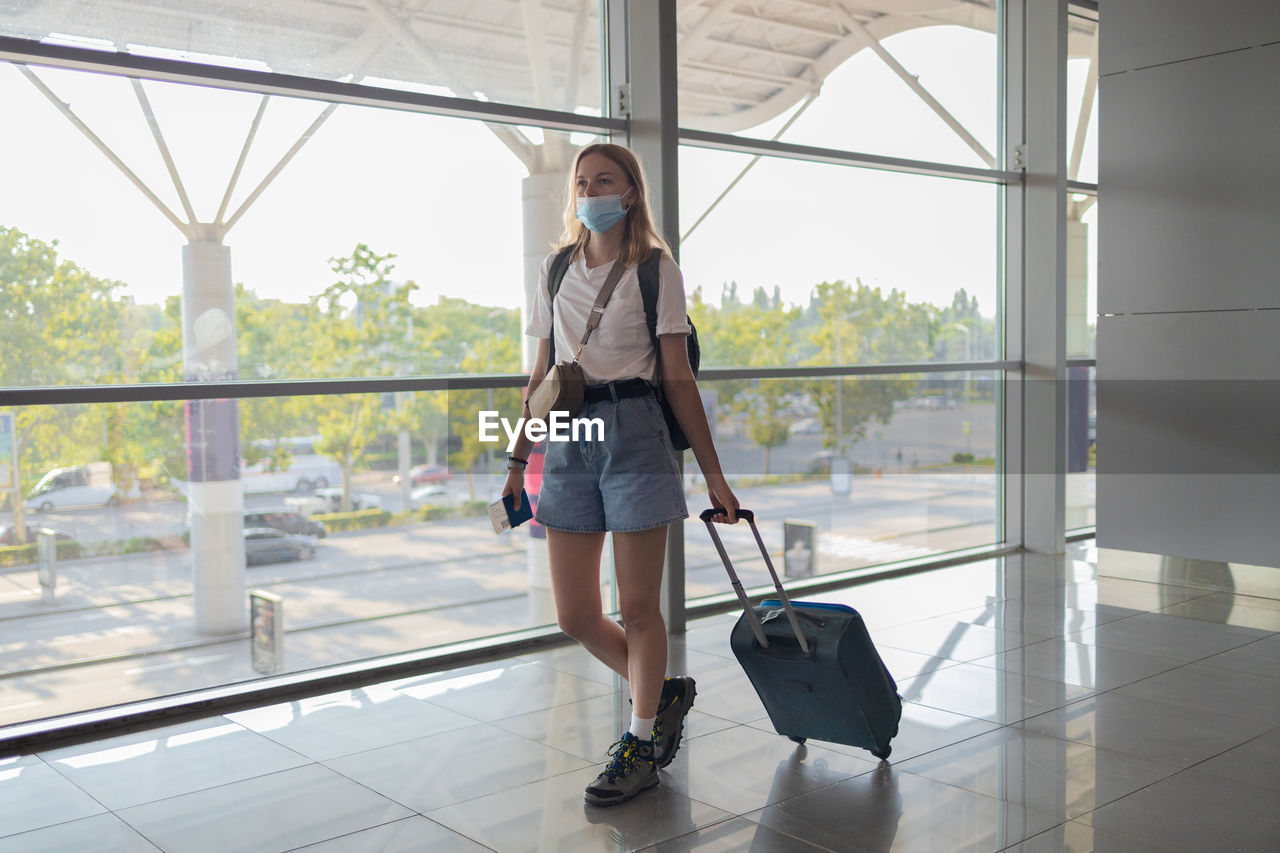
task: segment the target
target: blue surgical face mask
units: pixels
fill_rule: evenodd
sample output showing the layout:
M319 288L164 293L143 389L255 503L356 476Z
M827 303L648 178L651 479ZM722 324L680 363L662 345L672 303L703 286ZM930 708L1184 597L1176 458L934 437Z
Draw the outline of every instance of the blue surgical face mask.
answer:
M576 199L577 206L576 217L592 232L601 233L607 231L625 218L626 212L621 205L621 200L624 195L609 195L589 197L581 196Z

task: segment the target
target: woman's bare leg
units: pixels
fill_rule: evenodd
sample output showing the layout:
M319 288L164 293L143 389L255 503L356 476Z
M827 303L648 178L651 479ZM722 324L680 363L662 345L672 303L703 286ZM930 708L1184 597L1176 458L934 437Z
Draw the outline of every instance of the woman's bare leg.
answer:
M666 526L643 531L614 534L614 557L618 583L619 603L625 636L626 662L635 713L642 718L653 717L657 711L667 664L667 638L665 624L660 610L662 577L667 531Z
M600 562L605 533L573 533L547 529L549 563L559 627L568 635L579 642L594 656L624 678L628 678L628 636L621 626L604 615L600 595Z

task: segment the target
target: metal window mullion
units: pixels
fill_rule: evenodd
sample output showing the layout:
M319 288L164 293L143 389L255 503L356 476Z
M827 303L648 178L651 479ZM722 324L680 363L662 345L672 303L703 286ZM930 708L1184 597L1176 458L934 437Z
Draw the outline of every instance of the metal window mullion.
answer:
M600 33L600 42L602 46L602 70L603 90L601 94L601 102L604 106L605 115L625 122L627 114L618 96L619 90L628 85L627 46L627 27L626 0L601 0Z
M965 166L855 152L794 143L745 137L733 134L681 128L679 132L679 144L708 149L758 155L827 164L840 165L936 177L992 183L1018 182L1022 175L1016 171Z
M15 406L116 403L304 396L328 396L354 394L387 393L399 391L420 392L520 387L527 382L527 374L504 374L500 375L457 377L432 376L424 377L375 377L340 379L150 384L8 388L0 389L0 407Z
M198 63L188 61L49 44L0 35L0 61L119 75L129 77L197 85L230 90L324 101L328 103L375 107L507 124L531 125L550 129L596 134L626 130L626 122L617 118L583 116L570 112L436 95L384 87Z
M1027 168L1024 195L1023 362L1023 446L1025 497L1023 513L1023 545L1029 550L1056 555L1065 551L1066 373L1065 338L1067 142L1066 119L1067 0L1024 1L1025 135Z
M1019 370L1006 372L1001 387L999 417L998 462L1003 488L998 490L998 539L1020 545L1025 542L1024 519L1025 491L1023 400L1023 376ZM1024 354L1024 211L1025 188L1020 175L1017 184L1007 184L1000 200L1003 247L998 259L1002 272L1003 298L998 300L1002 338L1000 352L1006 359L1021 362ZM999 165L1006 167L1015 161L1015 149L1025 139L1025 39L1024 0L1005 0L1001 5L1000 49L1000 85L1002 89L999 135Z
M12 387L0 389L0 406L58 405L176 401L196 399L233 399L405 392L424 392L519 388L527 384L527 374L518 373L466 376L373 377L333 379L113 385ZM833 365L767 368L708 368L700 371L700 379L707 381L743 379L776 379L928 374L1020 369L1020 362L1006 360L979 362ZM1081 364L1093 365L1093 360L1082 359Z
M626 68L630 107L628 144L644 164L655 225L679 261L678 112L677 10L675 0L632 0L626 4ZM663 609L669 633L684 634L687 622L685 603L685 563L683 525L673 524L668 528L666 566L663 581Z

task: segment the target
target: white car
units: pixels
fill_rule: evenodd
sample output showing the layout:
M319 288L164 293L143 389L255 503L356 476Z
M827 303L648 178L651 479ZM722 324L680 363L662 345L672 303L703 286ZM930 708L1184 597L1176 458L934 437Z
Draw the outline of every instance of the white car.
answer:
M457 506L466 499L466 495L441 484L434 484L414 489L410 495L410 506L413 511L425 506L445 506L450 507Z
M315 490L311 496L295 498L285 498L284 503L296 511L308 516L319 513L334 513L342 511L342 498L343 490L340 486ZM351 498L351 511L381 508L380 499L375 495L364 493L352 493Z
M51 470L32 489L25 502L26 509L36 512L46 512L58 508L111 505L119 498L114 484L104 481L105 477L93 476L87 466L70 467Z
M805 418L791 424L788 429L789 433L793 435L801 434L806 435L819 435L823 433L823 428L821 423L818 419L812 418Z

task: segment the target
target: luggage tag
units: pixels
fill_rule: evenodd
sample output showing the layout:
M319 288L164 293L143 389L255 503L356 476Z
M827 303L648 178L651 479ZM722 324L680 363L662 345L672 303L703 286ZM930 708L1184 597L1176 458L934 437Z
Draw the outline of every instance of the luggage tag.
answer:
M518 511L514 509L514 496L509 494L500 499L488 505L488 514L496 534L511 529L532 518L532 509L526 492L522 489L521 498L521 505Z

